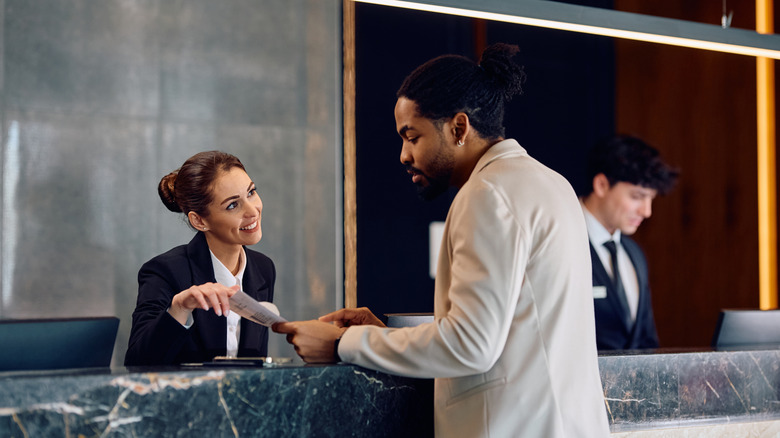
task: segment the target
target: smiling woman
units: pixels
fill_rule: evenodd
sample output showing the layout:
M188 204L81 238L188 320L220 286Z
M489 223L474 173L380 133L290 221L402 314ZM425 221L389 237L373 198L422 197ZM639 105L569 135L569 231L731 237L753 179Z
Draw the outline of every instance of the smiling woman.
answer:
M260 224L262 209L262 201L256 191L255 185L246 173L243 168L235 167L229 170L221 171L214 183L212 191L212 201L204 212L200 213L193 211L187 213L189 222L194 228L205 231L207 241L212 252L216 254L218 259L235 274L238 268L241 245L252 245L258 243L263 235Z
M255 186L241 162L235 156L219 151L200 152L190 158L178 169L163 177L158 186L159 197L170 211L184 213L196 234L189 244L176 247L144 264L138 273L139 291L125 365L158 365L208 361L217 356L266 356L268 334L267 328L242 319L235 313L230 311L229 298L240 289L258 301L272 301L276 273L273 261L263 254L244 247L259 242L262 236L261 220L263 205Z

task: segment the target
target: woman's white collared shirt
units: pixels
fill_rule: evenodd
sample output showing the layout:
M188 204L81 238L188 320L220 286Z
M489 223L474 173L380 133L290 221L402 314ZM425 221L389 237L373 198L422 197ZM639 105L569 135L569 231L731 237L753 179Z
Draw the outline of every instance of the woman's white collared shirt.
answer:
M214 254L210 251L215 278L218 283L229 287L237 284L242 289L242 281L244 272L246 265L246 257L243 247L240 256L240 264L238 272L235 276L217 258ZM228 312L227 317L226 356L235 357L238 351L238 342L240 338L240 316L235 312Z

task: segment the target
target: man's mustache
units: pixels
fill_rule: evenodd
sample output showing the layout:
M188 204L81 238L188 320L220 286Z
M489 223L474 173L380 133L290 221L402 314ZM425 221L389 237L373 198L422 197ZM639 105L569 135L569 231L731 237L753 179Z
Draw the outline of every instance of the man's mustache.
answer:
M410 165L406 165L404 166L408 174L413 174L425 176L425 174L421 171L418 169L417 169Z

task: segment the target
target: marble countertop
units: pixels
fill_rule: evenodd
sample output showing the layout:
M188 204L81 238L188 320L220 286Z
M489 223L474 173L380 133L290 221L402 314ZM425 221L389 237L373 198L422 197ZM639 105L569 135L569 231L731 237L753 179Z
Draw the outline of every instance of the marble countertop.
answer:
M77 436L176 436L181 430L198 431L198 436L406 436L432 436L432 381L393 376L346 364L315 366L294 364L259 368L235 367L102 369L0 373L0 436L18 437ZM701 425L780 420L780 349L738 351L676 350L617 352L600 355L599 362L607 412L613 432Z
M187 436L259 436L278 437L291 436L354 437L377 436L432 436L431 382L388 375L349 365L291 366L268 368L237 368L82 370L56 372L0 373L0 437L121 436L179 436L182 431L189 431Z
M599 356L599 364L606 403L612 431L621 431L709 424L774 420L780 419L780 349L770 350L720 351L702 350L661 350L633 352L617 352Z

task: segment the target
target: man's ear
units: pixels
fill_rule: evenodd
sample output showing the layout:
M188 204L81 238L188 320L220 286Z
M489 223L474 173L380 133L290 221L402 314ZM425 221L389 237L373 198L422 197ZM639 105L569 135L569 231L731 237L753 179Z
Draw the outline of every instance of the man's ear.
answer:
M462 112L459 112L453 116L451 123L452 134L456 142L460 140L465 142L468 135L470 131L470 121L468 115Z
M605 174L600 173L593 177L593 193L602 198L611 188L610 183L608 179Z
M208 225L205 220L196 213L191 210L188 214L188 219L191 225L196 229L200 231L208 231Z

